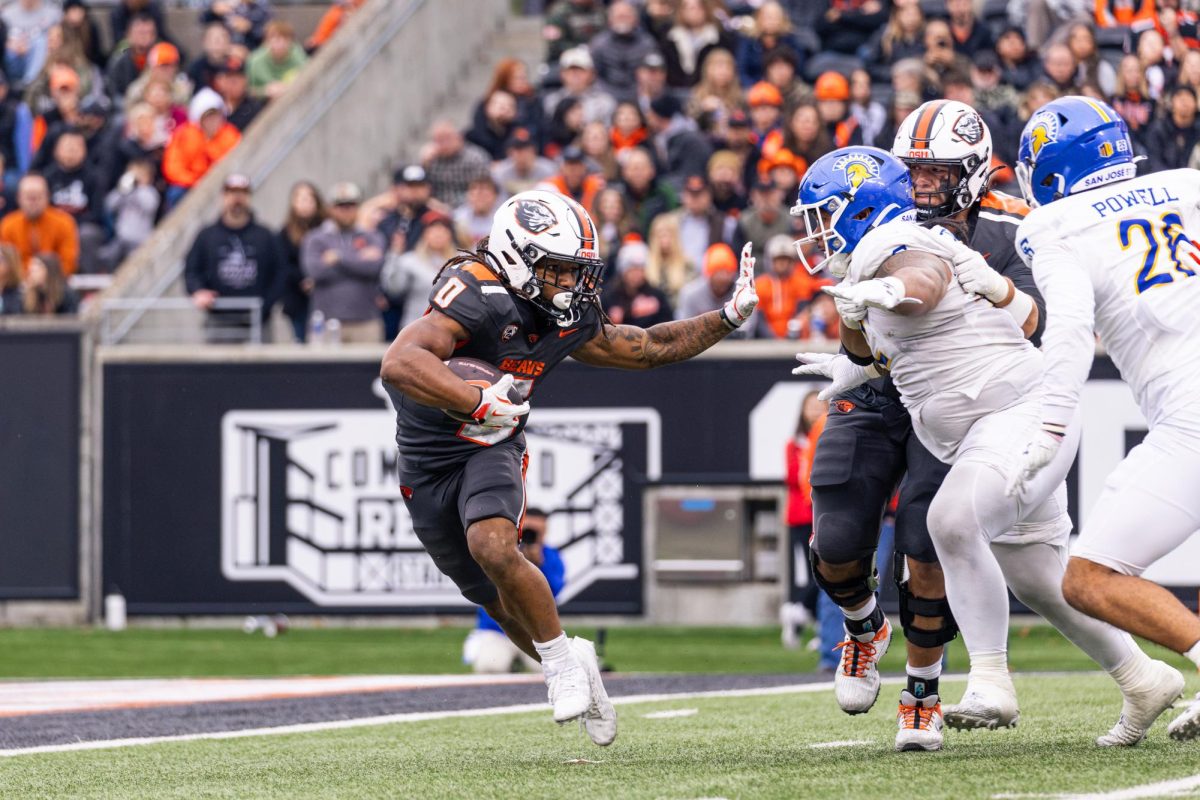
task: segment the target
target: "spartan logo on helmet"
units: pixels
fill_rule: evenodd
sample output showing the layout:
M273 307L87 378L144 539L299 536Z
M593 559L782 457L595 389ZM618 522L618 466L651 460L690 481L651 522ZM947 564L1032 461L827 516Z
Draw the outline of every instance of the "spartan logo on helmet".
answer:
M845 172L852 190L856 191L867 179L880 177L879 165L869 157L861 154L855 153L843 157L834 162L834 169Z
M967 113L960 116L953 126L952 131L956 136L969 145L976 145L983 139L983 124L979 115L975 113Z
M1042 148L1046 144L1057 141L1059 125L1057 115L1051 111L1041 111L1033 117L1034 124L1030 132L1030 147L1033 158L1035 162Z
M529 199L523 199L516 203L514 211L516 220L521 227L533 234L540 234L554 227L558 221L553 212L546 203L539 200Z

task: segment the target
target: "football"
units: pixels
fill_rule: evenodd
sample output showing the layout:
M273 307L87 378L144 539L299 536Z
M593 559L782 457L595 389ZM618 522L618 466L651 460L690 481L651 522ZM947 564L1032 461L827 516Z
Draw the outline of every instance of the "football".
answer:
M504 373L496 367L484 361L478 359L462 357L455 357L446 362L447 367L457 376L470 384L482 387L491 386L503 378ZM469 423L474 421L470 416L451 409L443 409L445 414L456 421ZM518 390L514 385L509 392L509 398L512 403L519 403L523 401Z

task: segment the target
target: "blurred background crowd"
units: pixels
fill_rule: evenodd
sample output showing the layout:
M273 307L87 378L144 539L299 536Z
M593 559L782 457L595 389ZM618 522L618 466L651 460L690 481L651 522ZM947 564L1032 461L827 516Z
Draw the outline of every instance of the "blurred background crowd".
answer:
M545 60L500 60L467 128L433 119L418 161L396 168L390 190L370 198L350 182L327 187L296 183L283 229L270 231L255 222L250 181L236 174L226 181L220 220L199 235L187 260L186 287L198 307L211 308L216 298L253 296L282 311L296 340L383 342L424 310L431 280L448 256L487 235L494 209L514 192L541 186L571 195L592 212L606 263L604 306L613 320L642 326L719 307L732 289L741 244L754 243L761 311L738 335L754 338L837 338L836 311L793 243L797 233L788 209L809 163L849 143L891 147L897 123L925 100L945 96L977 107L993 132L997 188L1012 190L1015 150L1025 119L1061 94L1085 94L1108 101L1127 119L1145 171L1200 165L1198 0L559 0L546 4L527 0L525 11L544 14ZM0 14L8 30L0 108L0 152L5 168L5 216L0 222L0 306L4 313L71 311L76 303L63 275L113 269L208 168L238 142L240 132L287 83L355 3L336 3L313 36L301 42L288 25L272 21L270 3L215 1L205 6L203 51L186 57L171 41L153 1L125 0L111 12L113 51L98 49L95 18L80 0L13 0ZM64 290L46 297L38 282L59 283Z

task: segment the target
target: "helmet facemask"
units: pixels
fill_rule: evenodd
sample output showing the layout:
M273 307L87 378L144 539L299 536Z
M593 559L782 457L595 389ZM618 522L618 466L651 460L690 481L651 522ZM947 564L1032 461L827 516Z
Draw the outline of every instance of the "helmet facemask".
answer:
M523 247L515 248L528 269L531 276L524 287L516 287L524 297L555 320L559 327L568 327L578 322L582 315L586 304L596 302L605 265L602 259L585 256L568 256L550 253L534 243L526 243ZM559 290L547 297L546 288ZM570 280L564 280L569 274Z
M973 154L961 160L926 159L906 158L901 159L911 171L930 166L944 168L948 175L932 190L922 191L918 189L918 182L914 173L913 180L913 192L919 220L924 221L940 217L949 217L971 205L975 199L970 188L970 178L982 167L978 157Z
M794 243L801 262L810 274L814 275L831 265L831 261L846 249L846 241L836 230L839 221L847 206L848 198L841 195L833 195L816 203L804 205L798 204L791 209L791 215L802 219L805 227L805 236ZM824 257L815 265L810 265L804 249L809 244L817 245Z

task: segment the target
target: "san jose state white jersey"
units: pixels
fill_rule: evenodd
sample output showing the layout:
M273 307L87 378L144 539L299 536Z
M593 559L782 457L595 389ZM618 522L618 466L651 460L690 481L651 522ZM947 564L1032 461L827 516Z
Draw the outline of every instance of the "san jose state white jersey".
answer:
M951 277L945 294L936 307L918 317L870 308L862 330L878 363L890 370L903 402L913 416L919 438L939 459L952 462L965 429L940 430L936 417L948 412L958 416L966 409L977 418L1020 401L1036 391L1041 379L1041 355L1026 339L1012 315L964 289ZM902 250L929 252L949 262L957 251L968 248L942 228L927 229L913 222L894 221L869 232L854 250L847 280L853 282L874 278L882 263Z
M1195 401L1200 384L1200 277L1200 171L1183 169L1156 173L1072 195L1033 210L1017 229L1017 246L1046 297L1048 321L1043 343L1047 360L1046 387L1048 418L1065 416L1077 401L1094 350L1093 329L1131 389L1150 424Z

